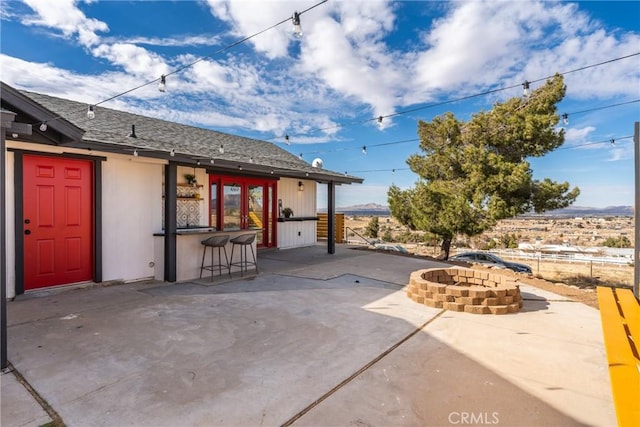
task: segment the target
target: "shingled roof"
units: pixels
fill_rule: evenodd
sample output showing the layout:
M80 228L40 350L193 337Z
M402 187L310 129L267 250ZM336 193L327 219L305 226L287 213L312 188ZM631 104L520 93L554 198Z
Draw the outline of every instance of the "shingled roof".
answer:
M16 90L3 83L2 89L16 92L34 102L45 109L44 117L33 117L37 123L47 121L52 127L58 122L63 121L80 131L81 139L65 143L66 146L81 147L107 151L132 153L136 148L139 156L169 159L187 164L202 163L203 167L214 167L218 170L237 171L239 167L246 173L268 174L275 176L313 179L322 182L332 181L338 184L362 183L363 179L328 170L316 168L298 157L272 143L182 124L98 106L94 107L95 119L89 119L86 114L88 105L84 103L23 90ZM132 129L134 124L136 138L128 137ZM218 152L221 144L224 148L224 153ZM175 156L171 158L170 153L173 148ZM39 132L38 126L34 126L34 132Z

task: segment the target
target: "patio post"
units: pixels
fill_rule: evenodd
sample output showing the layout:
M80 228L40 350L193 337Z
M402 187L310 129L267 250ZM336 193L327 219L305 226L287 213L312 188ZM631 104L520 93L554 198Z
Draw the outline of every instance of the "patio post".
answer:
M2 111L2 116L0 134L0 251L2 254L0 257L0 311L0 369L4 369L8 366L7 351L7 318L6 311L7 307L6 296L6 266L7 264L6 259L7 255L6 246L6 173L6 152L5 131L10 127L10 123L14 120L16 114Z
M164 280L171 282L175 282L177 278L177 268L176 264L177 256L177 239L176 235L177 221L177 164L170 161L165 167L165 186L164 191L165 197L164 214Z
M327 185L328 205L327 203L328 225L328 254L335 254L335 184L333 181L329 181Z
M640 122L635 122L634 129L634 146L635 184L635 204L634 209L635 229L634 252L634 278L633 291L636 299L640 299L639 291L640 285L640 221L640 138Z

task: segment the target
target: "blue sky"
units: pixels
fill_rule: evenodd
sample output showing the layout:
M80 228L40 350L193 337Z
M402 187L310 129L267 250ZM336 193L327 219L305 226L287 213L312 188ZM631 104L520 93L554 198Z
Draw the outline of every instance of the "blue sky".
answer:
M372 202L386 204L386 192L391 183L408 189L418 178L406 168L405 158L418 151L417 122L451 111L463 120L499 101L522 94L521 87L438 107L428 106L497 88L511 86L640 52L640 1L537 2L533 1L329 1L301 15L303 38L293 37L289 21L231 49L223 49L236 41L269 27L320 1L145 1L1 0L0 78L12 86L94 104L168 73L167 90L161 94L154 83L102 105L108 107L270 141L309 161L321 157L325 168L366 178L363 185L341 186L336 193L338 207ZM633 122L640 120L640 101L612 108L601 108L640 99L640 54L629 58L565 75L567 94L558 111L569 114L564 147L541 158L529 159L536 177L568 181L582 190L576 205L599 207L634 204L633 145ZM200 59L195 65L173 74L177 69ZM378 126L375 117L391 115ZM321 187L319 207L326 202ZM290 135L290 145L284 144L284 134ZM416 112L394 115L411 109Z

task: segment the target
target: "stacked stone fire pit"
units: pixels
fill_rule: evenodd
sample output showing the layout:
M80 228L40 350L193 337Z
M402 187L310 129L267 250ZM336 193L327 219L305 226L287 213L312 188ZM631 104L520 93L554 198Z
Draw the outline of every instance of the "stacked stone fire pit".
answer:
M512 277L504 276L499 274L459 267L447 268L423 269L411 273L407 294L414 301L431 307L476 314L500 314L517 313L523 304L518 283Z

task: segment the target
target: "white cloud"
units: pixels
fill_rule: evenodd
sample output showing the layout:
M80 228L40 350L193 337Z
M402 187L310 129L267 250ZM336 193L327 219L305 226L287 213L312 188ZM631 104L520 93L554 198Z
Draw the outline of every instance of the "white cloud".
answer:
M34 25L52 28L59 30L67 37L77 35L79 41L82 45L87 47L92 46L98 43L100 38L96 33L109 31L108 25L105 23L96 19L89 18L80 10L76 6L77 0L23 0L36 14L31 16L25 17L22 22L26 25Z
M153 79L168 72L168 68L161 56L136 45L123 43L117 43L113 44L101 44L93 49L92 52L95 56L104 58L108 60L113 64L123 67L125 71L135 76L145 77Z
M266 29L279 22L292 16L294 11L303 3L282 1L274 2L258 0L231 1L207 0L212 14L220 19L229 23L238 39L252 35ZM263 33L258 37L252 38L250 42L254 45L257 51L262 53L271 59L287 56L289 43L293 37L291 33L292 25L286 23L278 27Z
M177 36L165 37L145 37L141 36L124 39L118 39L106 37L102 39L103 42L114 43L124 43L140 45L171 47L183 47L206 46L215 46L220 44L220 37L216 35L175 35Z
M569 145L573 145L583 143L588 139L590 134L594 132L596 128L592 126L587 126L582 128L576 127L571 127L565 130L565 144Z

